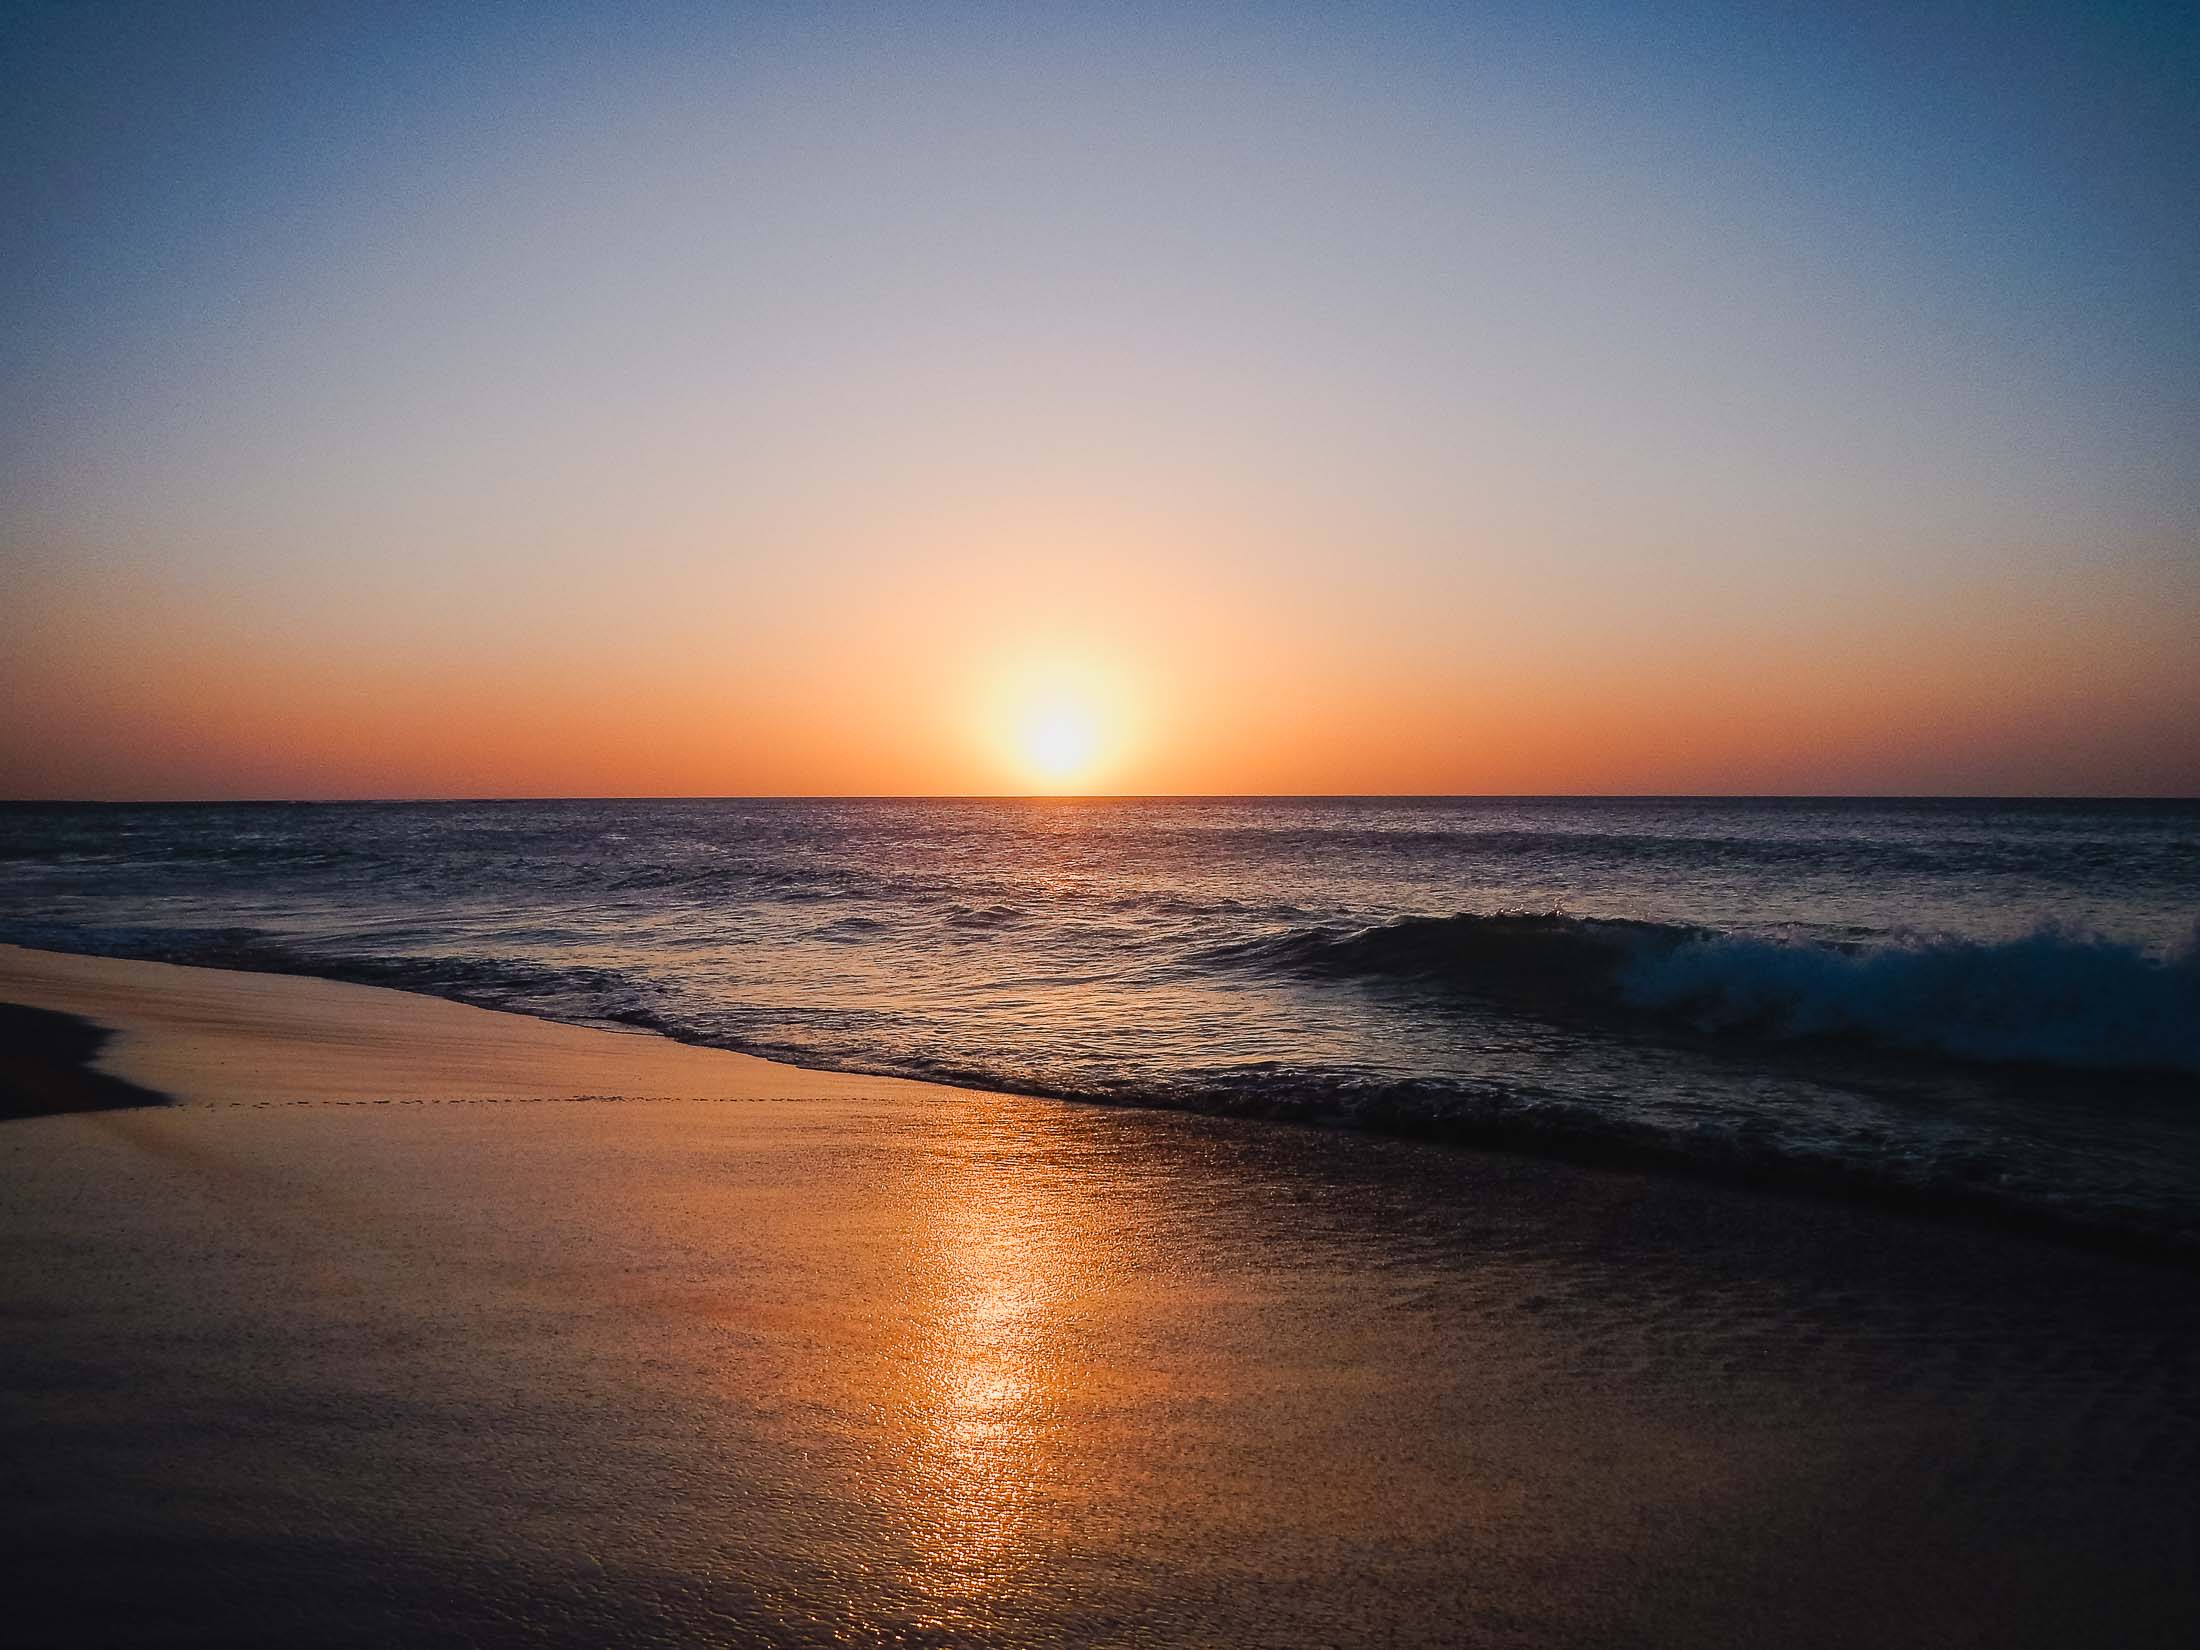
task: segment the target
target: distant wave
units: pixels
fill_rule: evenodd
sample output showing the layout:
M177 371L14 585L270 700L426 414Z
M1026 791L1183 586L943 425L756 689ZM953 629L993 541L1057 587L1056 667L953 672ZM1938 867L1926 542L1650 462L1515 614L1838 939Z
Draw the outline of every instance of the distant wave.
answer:
M1682 926L1537 912L1406 918L1362 929L1318 927L1212 949L1204 960L1219 965L1251 965L1318 977L1416 982L1462 993L1508 1009L1561 1018L1648 1017L1702 1034L1765 1039L1840 1039L1960 1060L2200 1074L2200 937L2166 956L2126 943L2046 927L2007 941L1923 938L1843 945L1760 937Z

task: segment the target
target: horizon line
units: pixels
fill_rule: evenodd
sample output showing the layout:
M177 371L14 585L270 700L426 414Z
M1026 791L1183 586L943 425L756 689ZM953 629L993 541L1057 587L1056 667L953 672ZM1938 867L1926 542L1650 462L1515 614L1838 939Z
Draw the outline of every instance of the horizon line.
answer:
M1493 802L1516 801L1637 802L2149 802L2200 804L2200 794L2165 792L1914 792L1880 791L1833 792L1675 791L1627 792L1137 792L857 793L798 792L574 794L488 794L426 793L383 795L193 797L0 797L0 807L218 807L394 806L644 802L866 802L889 803L942 802Z

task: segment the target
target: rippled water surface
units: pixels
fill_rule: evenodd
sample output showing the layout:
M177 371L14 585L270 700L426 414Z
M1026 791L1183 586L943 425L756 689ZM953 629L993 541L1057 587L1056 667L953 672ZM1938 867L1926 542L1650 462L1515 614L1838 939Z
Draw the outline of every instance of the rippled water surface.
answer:
M2200 804L1231 800L1074 802L712 801L5 809L0 812L0 938L54 947L334 974L584 1022L621 1022L797 1060L1083 1097L1364 1123L1791 1172L2192 1241L2200 1232Z

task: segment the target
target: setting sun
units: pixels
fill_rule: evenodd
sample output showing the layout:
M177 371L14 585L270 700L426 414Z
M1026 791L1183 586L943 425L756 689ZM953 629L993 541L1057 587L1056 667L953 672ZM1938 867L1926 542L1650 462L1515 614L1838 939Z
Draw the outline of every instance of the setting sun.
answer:
M1109 791L1120 784L1124 767L1145 755L1145 741L1139 735L1148 694L1140 669L1101 639L1035 635L995 658L978 690L976 714L1001 785L1008 790L1052 793Z
M1020 730L1019 745L1022 759L1033 775L1050 786L1068 785L1089 774L1099 746L1099 727L1091 706L1072 700L1055 700L1034 706L1027 712Z

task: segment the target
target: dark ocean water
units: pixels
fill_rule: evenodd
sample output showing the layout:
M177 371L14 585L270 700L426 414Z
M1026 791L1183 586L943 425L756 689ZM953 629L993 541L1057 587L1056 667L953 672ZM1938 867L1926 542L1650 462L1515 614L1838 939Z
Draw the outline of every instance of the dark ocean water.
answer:
M334 975L584 1023L620 1023L797 1061L1075 1097L1418 1131L1830 1183L2200 1246L2200 803L1518 800L712 801L0 808L0 939L54 948Z

